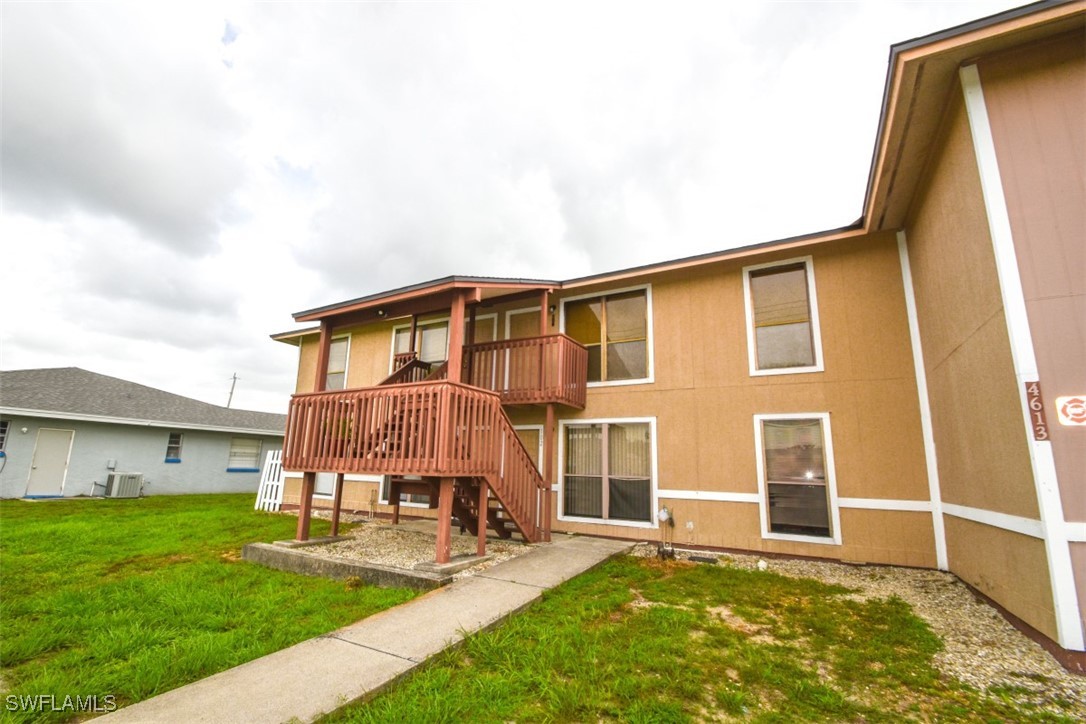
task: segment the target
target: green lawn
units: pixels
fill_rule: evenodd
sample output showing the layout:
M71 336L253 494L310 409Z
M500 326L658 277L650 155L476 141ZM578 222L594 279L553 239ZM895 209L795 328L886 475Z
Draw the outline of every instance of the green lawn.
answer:
M159 496L134 500L0 501L0 672L5 705L11 695L54 695L59 708L65 696L114 696L118 706L135 702L334 629L410 599L416 594L406 589L354 588L339 582L270 570L239 559L244 544L292 537L296 518L252 511L253 495L201 495L197 496ZM313 520L313 535L326 534L328 522ZM25 716L3 706L0 716L13 720Z
M851 601L845 589L814 581L728 567L624 558L609 563L546 594L541 602L490 632L470 637L459 649L442 654L433 664L372 701L350 707L328 718L327 722L600 722L655 722L726 721L786 722L1011 721L1072 721L987 696L941 676L931 662L942 643L900 599Z

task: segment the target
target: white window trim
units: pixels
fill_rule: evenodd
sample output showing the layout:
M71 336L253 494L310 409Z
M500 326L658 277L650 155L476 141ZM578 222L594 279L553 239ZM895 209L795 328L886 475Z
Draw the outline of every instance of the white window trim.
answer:
M748 364L751 376L761 376L812 373L824 371L824 363L822 350L820 326L812 256L806 256L743 267L743 283L747 333ZM767 369L763 370L757 368L757 355L749 272L776 267L798 264L803 262L806 270L812 342L815 359L815 364L811 366Z
M499 341L498 332L497 313L489 313L491 314L477 315L476 318L476 327L478 328L480 322L490 321L491 323L493 341ZM465 338L465 345L474 344L474 340L470 341ZM468 323L468 315L465 315L465 328Z
M647 377L624 380L587 382L587 388L625 386L632 385L651 384L655 382L654 348L654 335L652 289L652 284L645 284L617 289L611 289L573 296L561 299L560 310L559 331L565 335L566 321L565 307L567 303L584 299L616 295L636 291L644 290L646 294L647 352Z
M839 504L836 488L836 480L830 423L830 412L810 412L805 413L771 414L755 414L753 418L759 500L761 533L763 539L813 543L827 545L841 545L842 540L840 523ZM762 422L776 420L804 420L817 419L821 421L823 437L823 448L831 532L831 537L812 536L771 532L769 526L769 510L765 475L764 454L762 435Z
M516 315L538 312L542 312L542 307L538 305L536 306L508 310L505 315L505 320L504 339L507 340L511 339L511 318Z
M558 424L558 513L557 517L559 521L634 528L655 529L659 527L656 513L659 509L658 490L658 447L656 423L657 417L647 417L576 419L560 420ZM648 423L650 431L651 467L651 522L643 522L582 517L565 515L564 511L565 455L565 427L598 424L604 423L629 424Z
M330 344L338 340L343 339L347 339L347 347L344 362L344 368L343 372L344 378L344 384L343 389L349 389L349 373L351 353L352 336L349 332L345 334L335 335L331 337ZM326 370L325 377L325 387L327 387L327 377L328 373Z
M542 466L544 459L544 425L540 424L525 424L523 425L513 425L514 430L535 430L539 433L539 437L537 459ZM541 468L539 471L542 476L543 470Z
M405 329L410 330L411 325L409 324L398 324L393 326L391 335L389 361L389 375L395 371L393 367L395 359L395 343L397 331ZM418 320L417 327L420 328L424 326L445 323L447 327L451 318L448 316L438 318ZM445 356L448 360L448 354L450 335L447 330L446 339Z
M391 478L393 476L375 476L378 487L378 505L394 505L385 494L385 485L384 478L387 477ZM400 507L427 509L431 509L428 504L418 503L407 501L400 501ZM409 480L422 480L422 476L415 476L406 475L402 476L397 476Z

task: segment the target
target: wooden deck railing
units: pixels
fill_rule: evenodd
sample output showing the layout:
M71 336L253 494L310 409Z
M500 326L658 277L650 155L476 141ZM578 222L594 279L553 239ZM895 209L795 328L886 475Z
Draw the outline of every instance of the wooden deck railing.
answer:
M525 535L536 541L541 523L540 502L547 487L516 434L497 394L446 380L329 392L293 395L288 416L283 462L285 468L293 470L353 473L486 478L494 494Z
M504 404L539 404L553 402L583 409L585 405L588 355L585 347L566 335L561 334L483 343L465 347L464 381L472 386L497 392Z

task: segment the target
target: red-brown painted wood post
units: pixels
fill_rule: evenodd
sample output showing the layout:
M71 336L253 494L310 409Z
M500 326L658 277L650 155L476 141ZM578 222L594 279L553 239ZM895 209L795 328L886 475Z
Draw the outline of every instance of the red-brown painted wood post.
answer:
M461 382L463 369L464 324L465 316L465 293L459 289L454 295L450 312L449 329L449 352L447 372L447 379L451 382Z
M545 368L547 359L545 351L545 342L541 340L538 346L539 355L538 379L536 383L535 395L540 394L543 390L546 377L546 372ZM540 336L545 337L548 333L548 306L549 292L545 290L541 292L540 301Z
M543 500L543 540L547 542L551 541L551 524L552 490L555 480L554 476L555 472L554 453L557 432L556 431L555 403L547 403L544 437L544 478L545 486Z
M411 324L409 338L409 347L408 352L415 352L417 333L418 314L413 314L411 320Z
M451 527L452 509L455 480L450 477L442 477L440 481L439 496L436 554L436 562L440 564L449 563L451 556Z
M313 492L315 487L315 472L303 472L298 521L296 535L296 540L301 541L307 541L309 537L310 522Z
M344 476L343 472L336 474L333 499L333 506L331 522L331 530L330 535L334 537L338 535L339 531L340 514Z
M332 327L329 320L321 320L318 354L313 388L315 392L323 392L326 387L327 374L332 333ZM315 472L304 471L299 512L299 518L296 539L301 541L308 540L312 510L312 499L315 487ZM314 448L308 445L311 455Z
M477 538L477 556L483 556L486 554L486 541L488 502L489 486L486 478L480 478L480 485L478 503Z
M475 343L477 305L472 304L468 310L467 327L465 338L465 345L469 347ZM466 382L468 384L473 384L472 380L473 378L474 354L468 354L464 362L464 370L463 375L460 381Z

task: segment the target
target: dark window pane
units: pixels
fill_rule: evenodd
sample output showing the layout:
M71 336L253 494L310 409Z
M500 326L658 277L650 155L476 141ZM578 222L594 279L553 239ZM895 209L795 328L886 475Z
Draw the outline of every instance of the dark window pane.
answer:
M770 528L771 532L830 537L829 513L826 486L820 485L770 484L768 486Z
M597 382L602 380L601 347L600 345L587 346L588 358L588 366L587 381L592 382Z
M602 492L601 479L597 477L565 476L564 511L566 515L584 517L602 518Z
M609 518L615 519L650 522L652 517L651 504L651 487L649 479L622 479L610 478L609 483Z
M607 373L608 380L640 379L647 377L646 341L636 341L634 342L614 343L608 344Z

